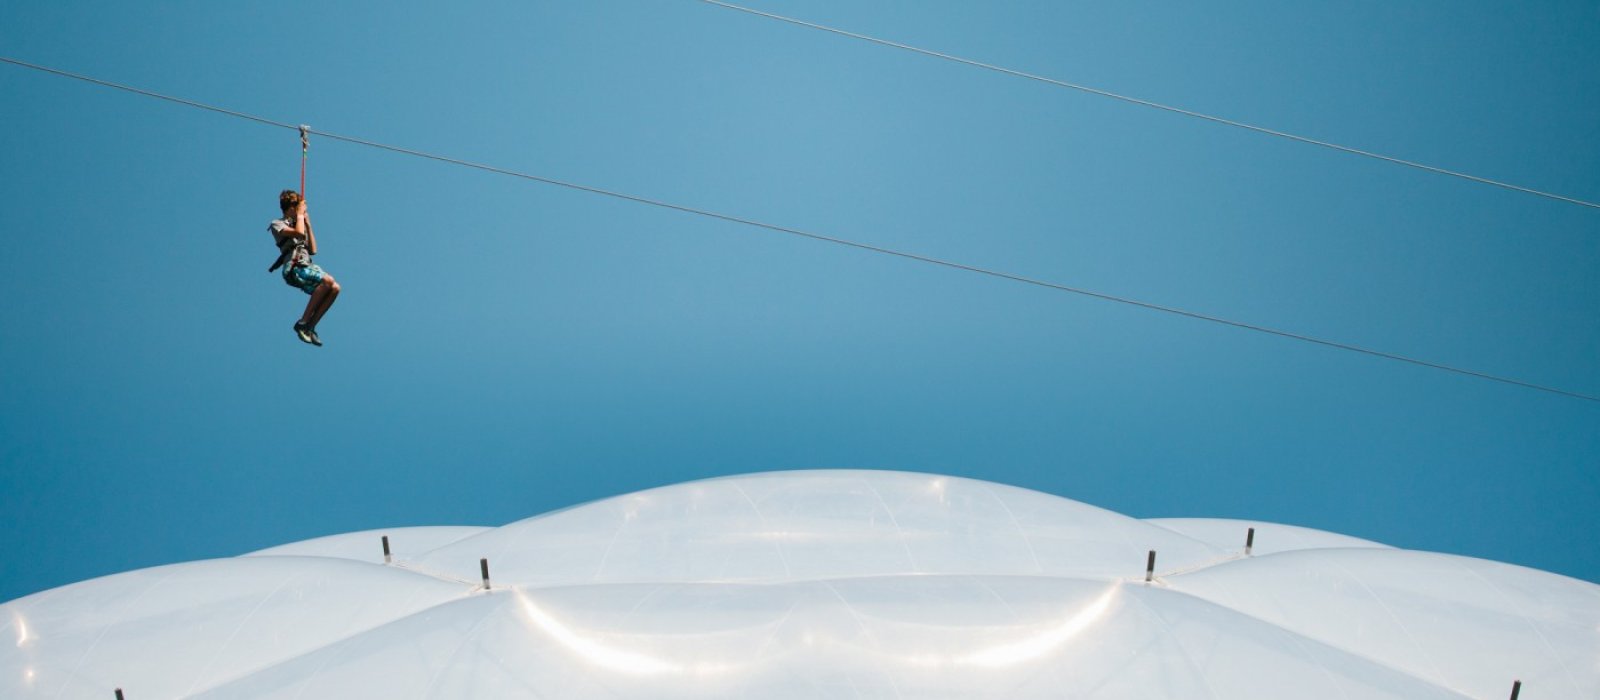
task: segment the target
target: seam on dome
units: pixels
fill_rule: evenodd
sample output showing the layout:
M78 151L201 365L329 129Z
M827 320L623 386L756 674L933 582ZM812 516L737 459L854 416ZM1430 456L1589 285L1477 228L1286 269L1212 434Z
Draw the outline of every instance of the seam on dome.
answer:
M1131 599L1144 610L1148 618L1152 619L1166 631L1166 638L1171 640L1186 664L1199 679L1209 696L1214 700L1222 700L1215 689L1211 686L1209 678L1196 662L1188 650L1177 638L1170 625L1155 611L1137 595L1129 595L1124 597Z
M404 571L410 574L443 582L475 587L482 585L479 583L438 572L412 561L396 559L392 564L385 567Z
M1229 554L1210 560L1188 566L1170 570L1156 575L1157 579L1173 578L1217 567L1247 558L1241 553Z
M94 641L83 652L66 675L67 680L63 683L57 694L58 699L62 697L78 675L78 670L110 630L113 625L105 625L96 636ZM175 565L158 579L123 606L122 611L129 610L147 595L172 577L182 565Z
M532 525L536 523L571 511L606 504L614 504L624 499L690 484L740 478L746 474L720 477L711 477L653 487L589 500L557 508L497 526L488 527L483 531L417 555L418 559L455 546L470 539L485 537L504 532L512 533L493 554L497 558L525 540L533 530Z
M1006 611L1009 616L1014 620L1020 619L1015 610L1008 601L995 590L985 581L981 577L969 575L968 578L989 593Z
M1309 661L1313 661L1307 643L1316 641L1278 625L1269 625L1274 629L1285 635L1293 642L1297 650ZM1324 666L1318 664L1318 669L1333 682L1339 678ZM1351 697L1345 690L1345 683L1335 683L1342 697L1347 699Z
M1512 597L1473 567L1467 565L1463 562L1453 562L1457 566L1485 584L1499 595L1512 610L1515 616L1526 624L1536 635L1549 653L1551 658L1556 659L1563 672L1574 689L1579 689L1583 687L1564 659L1561 658L1556 650L1544 633L1534 621L1522 612L1522 607L1513 602Z
M302 572L289 575L268 593L261 597L230 634L222 643L213 647L208 661L196 672L188 687L183 694L191 695L209 670L238 635L245 625L249 623L266 603L288 586L304 577L306 573Z
M494 531L498 527L494 526L444 526L447 527L477 527L481 528L476 531L442 544L437 545L423 552L418 552L415 556L419 556L446 547L450 546L470 538Z
M1186 596L1210 605L1218 607L1298 637L1340 652L1424 684L1458 696L1464 700L1474 700L1472 697L1456 689L1422 677L1412 672L1381 660L1302 631L1293 629L1216 600L1186 591L1164 588L1156 588L1168 594Z
M767 522L764 514L757 503L751 498L741 483L734 482L733 485L737 492L751 507L763 529L771 531ZM774 547L778 554L786 576L792 576L792 570L781 540L774 541Z
M255 561L293 559L307 559L328 562L337 562L388 570L395 570L413 576L455 584L470 586L478 585L476 582L436 572L418 565L411 561L396 557L391 563L387 564L340 557L317 555L286 555L242 556L233 558Z
M744 580L676 579L644 579L601 581L577 581L543 585L525 582L513 584L516 588L531 591L555 590L586 587L662 585L772 587L790 585L881 579L940 578L1003 578L1078 581L1097 583L1120 582L1142 582L1142 575L1138 577L1082 574L1078 575L1027 574L955 572L926 573L922 572L896 572L853 575L840 575L779 579Z
M654 597L666 587L663 585L657 585L637 601L629 609L627 613L622 616L618 623L624 623L632 619L637 610Z
M260 557L229 557L168 565L164 567L154 567L168 569L160 577L123 606L122 610L125 611L135 606L148 595L164 584L181 570L199 564L225 562L235 559L264 560L268 561L297 558L318 560L358 566L383 566L376 564L338 557L327 557L311 555L273 555ZM286 586L304 576L304 572L292 575L262 598L223 644L213 654L212 660L196 674L196 678L184 692L184 697L209 691L243 677L302 655L296 654L227 678L199 687L199 679L214 662L216 657L237 634L244 624L248 622L265 602ZM66 679L56 697L61 697L73 683L79 669L106 635L123 620L120 615L115 617L119 622L106 624L101 628L95 639L66 673ZM336 639L307 651L308 653L387 624L394 620L386 620L375 625ZM453 599L426 606L396 620L456 601ZM64 586L48 591L52 596L72 587ZM436 578L414 571L407 571L409 575ZM408 600L416 598L414 593Z
M372 632L442 608L466 601L476 600L479 596L463 595L463 596L423 607L400 616L386 619L374 625L358 630L295 654L285 657L221 680L198 689L192 689L184 697L213 692L256 675L265 673L282 666L324 651ZM318 665L318 670L307 676L297 697L304 694L304 689L326 665L327 661ZM498 609L503 602L495 606L490 610ZM483 617L488 617L487 611Z
M1288 556L1297 556L1307 553L1315 553L1339 551L1352 551L1371 552L1375 551L1400 552L1419 554L1431 554L1429 553L1390 547L1322 547L1316 548L1287 550L1256 555L1244 555L1242 551L1188 568L1175 569L1168 573L1158 575L1158 578L1177 577L1200 572L1230 564Z
M1267 553L1272 554L1319 549L1398 549L1398 547L1377 541L1332 531L1280 522L1259 520L1250 520L1231 518L1181 517L1159 517L1139 519L1143 522L1198 541L1204 541L1157 522L1155 520L1183 520L1235 522L1259 528L1267 527L1282 528L1293 530L1304 530L1367 543L1362 545L1314 546L1300 547ZM1243 551L1241 550L1227 549L1227 551Z
M578 582L541 586L534 584L514 584L515 590L531 592L555 591L590 588L655 586L710 587L722 586L760 588L806 585L823 585L831 588L831 584L875 580L908 579L966 579L987 587L986 579L1011 579L1099 584L1143 584L1142 577L1106 576L1062 576L1042 574L944 573L895 573L807 578L777 581L688 581L636 580L632 581Z
M862 634L877 644L881 646L882 642L873 634L861 615L849 601L829 581L822 581L821 584L843 605L856 623ZM897 699L903 698L898 686L891 675L888 679L890 687ZM853 690L854 688L854 678L850 679Z
M907 543L904 531L894 514L894 510L887 502L874 484L864 477L858 479L869 490L880 505L884 508L885 512L895 529L898 540L907 558L908 565L913 569L918 568L918 564Z
M490 527L483 531L457 541L415 555L412 560L420 560L446 549L456 547L469 540L490 537L496 534L510 533L493 556L498 557L513 546L521 543L529 534L532 529L531 524L565 512L592 505L615 500L631 494L626 494L596 499L556 509L517 520L512 522ZM520 524L529 524L512 530L507 529Z
M322 659L310 673L297 684L299 687L295 694L295 700L302 698L316 676L320 675L329 663L333 662L333 655L329 654L326 658ZM234 680L239 680L249 676L246 675Z
M617 541L624 529L626 529L630 523L630 519L625 516L617 519L616 525L607 541L599 561L596 565L592 578L597 579L602 575L611 553ZM501 553L505 552L503 547Z
M337 533L288 542L236 555L232 558L252 558L302 556L319 556L328 558L349 559L356 561L366 561L335 555L295 553L274 553L272 550L323 540L367 534L375 537L385 534L402 530L419 529L441 529L464 528L476 530L428 549L417 552L414 556L419 556L496 529L494 526L471 525L406 525L390 528L373 528Z
M241 679L308 655L398 621L409 618L418 614L463 600L471 593L471 588L458 597L424 606L402 616L383 620L371 626L360 629L343 636L335 638L309 649L236 674L197 689L198 680L191 684L190 688L185 691L184 697L190 697L196 694L209 692ZM427 579L451 583L472 584L468 582L445 579L415 571L407 571L407 573ZM309 556L304 558L324 559L370 566L384 566L336 557L319 557ZM291 581L287 581L258 603L257 608L278 591ZM408 603L418 596L415 591L404 600ZM235 631L235 636L250 616L248 616ZM296 574L291 580L297 579L304 574ZM297 695L304 693L303 689Z
M1446 677L1428 651L1416 638L1409 629L1389 605L1362 579L1353 572L1336 562L1330 561L1329 565L1334 567L1356 582L1374 601L1378 603L1400 630L1405 634L1406 638L1423 657L1432 668L1432 672L1442 680Z
M1194 536L1155 522L1148 518L1133 518L1139 522L1162 530L1177 536L1187 539L1214 549L1218 549L1225 552L1234 552L1235 550L1220 546Z
M881 641L876 638L866 624L864 619L854 607L837 589L831 582L824 581L819 582L824 587L843 605L857 625L861 633L875 643L881 644Z
M771 631L756 649L754 658L758 661L762 659L767 650L787 623L801 603L793 601L783 616L773 623Z
M953 571L902 571L855 574L841 574L795 577L789 574L786 566L786 575L782 578L771 576L741 579L689 578L653 578L647 577L607 580L570 580L543 584L536 581L516 581L510 585L537 590L598 585L683 584L780 585L794 583L898 577L963 576L1037 578L1076 580L1142 582L1142 575L1079 573L1056 574L1043 571L1020 573ZM412 574L454 584L477 587L478 582L438 572L412 561L396 559L391 565L373 564L369 562L355 562L366 565L400 569ZM1186 575L1237 561L1275 556L1245 557L1241 555L1230 555L1186 567L1157 572L1157 580ZM342 561L354 561L337 558L327 558Z
M984 491L1001 506L1020 535L1038 572L1043 573L1044 569L1027 531L1020 523L1014 512L1001 496L986 482L979 482L982 486Z
M414 576L464 585L475 585L472 581L437 573L415 565L409 561L396 557L388 564L336 556L301 554L284 554L282 555L240 555L235 559L258 560L304 559L349 563L364 566L396 570Z
M469 641L473 641L486 621L492 617L493 613L506 605L502 601L499 605L492 606L472 625L457 643L455 647L441 665L436 668L427 686L419 696L425 698L430 695L442 676Z

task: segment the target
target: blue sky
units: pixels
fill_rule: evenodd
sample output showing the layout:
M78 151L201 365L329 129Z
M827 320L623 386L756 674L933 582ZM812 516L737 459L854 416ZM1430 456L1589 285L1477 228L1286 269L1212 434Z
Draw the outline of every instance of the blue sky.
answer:
M321 327L326 348L302 346L289 330L305 299L266 272L276 193L299 179L294 133L0 64L0 143L10 261L0 280L0 600L131 568L231 554L324 534L399 525L504 523L582 501L688 479L771 469L854 467L944 472L1030 487L1134 515L1238 517L1319 527L1401 546L1498 559L1600 582L1600 405L1156 313L323 139L313 140L308 189L325 266L346 290ZM0 7L0 54L293 123L1593 394L1600 393L1600 211L1336 153L766 20L690 0L468 3L166 3L161 9L71 0ZM1600 7L1591 2L986 3L751 0L755 8L1594 202L1600 189Z

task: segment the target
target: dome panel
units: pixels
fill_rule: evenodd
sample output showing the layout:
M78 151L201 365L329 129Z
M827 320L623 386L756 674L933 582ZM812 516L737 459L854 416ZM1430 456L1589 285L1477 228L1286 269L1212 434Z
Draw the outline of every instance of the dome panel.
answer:
M898 472L850 471L777 472L693 482L603 500L518 522L445 546L420 558L417 563L434 571L472 575L482 556L490 559L495 576L520 585L564 585L582 582L674 581L766 581L907 574L1043 574L1113 578L1142 575L1147 550L1158 550L1163 568L1191 567L1227 558L1222 550L1142 521L1047 494L967 479Z
M1167 579L1172 589L1207 599L1313 639L1375 659L1420 678L1472 697L1498 697L1508 694L1512 678L1526 683L1525 697L1593 697L1600 685L1600 586L1526 568L1457 556L1390 549L1328 549L1298 551L1247 559Z
M0 607L16 643L0 652L0 698L107 698L115 686L125 688L133 698L175 698L308 651L426 607L458 597L466 588L394 569L323 558L262 557L213 560L158 567L100 578L22 598Z
M1461 700L1459 695L1192 597L1138 584L1072 579L1021 577L903 576L771 584L616 584L489 593L432 609L208 692L201 698L392 697L431 699L474 697L692 698L1082 698L1106 700L1157 697L1391 698Z

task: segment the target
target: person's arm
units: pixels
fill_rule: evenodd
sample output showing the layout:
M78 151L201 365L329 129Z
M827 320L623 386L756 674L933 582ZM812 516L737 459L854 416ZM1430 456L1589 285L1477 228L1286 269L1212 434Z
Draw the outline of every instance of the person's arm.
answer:
M313 255L317 254L317 246L308 211L304 199L299 204L297 227L303 231L307 239L307 250L309 254Z
M278 238L295 237L306 238L306 248L310 249L310 253L317 253L317 244L310 234L310 218L306 213L306 206L303 202L299 208L294 209L294 213L283 215L283 221L287 225L272 224L272 235Z
M317 233L313 233L310 229L310 213L306 209L306 200L302 200L294 210L294 216L289 218L295 227L289 231L306 238L306 253L317 254Z

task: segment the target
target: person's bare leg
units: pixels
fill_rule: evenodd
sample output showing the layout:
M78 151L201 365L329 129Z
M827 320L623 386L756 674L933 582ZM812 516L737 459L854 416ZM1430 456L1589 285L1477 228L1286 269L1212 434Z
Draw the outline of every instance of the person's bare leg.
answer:
M330 294L336 295L337 289L331 277L325 277L322 283L317 286L311 294L300 321L302 325L313 328L321 315L320 311L325 311L327 305L331 303L327 299Z
M336 280L328 274L314 292L308 306L307 312L310 317L308 325L314 330L323 316L333 304L340 292L340 287Z

